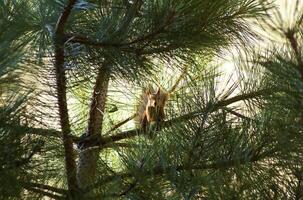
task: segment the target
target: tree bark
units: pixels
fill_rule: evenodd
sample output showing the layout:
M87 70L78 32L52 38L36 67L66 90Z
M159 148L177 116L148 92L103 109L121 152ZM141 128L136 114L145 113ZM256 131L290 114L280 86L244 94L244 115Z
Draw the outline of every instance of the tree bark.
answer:
M297 39L295 36L295 32L291 30L289 30L285 35L288 40L288 41L290 44L293 52L297 61L297 69L300 73L302 81L303 79L303 62L299 44ZM302 170L300 170L300 172L298 176L297 177L298 179L298 183L295 196L296 196L295 200L303 200L303 177ZM301 117L301 123L303 123L303 117ZM299 100L299 105L302 104L301 100Z
M76 176L76 168L75 155L73 147L73 141L71 137L70 138L71 132L68 111L67 103L66 90L66 84L67 84L64 65L65 60L64 49L64 28L73 7L77 0L70 0L58 20L55 31L54 37L55 59L56 84L57 90L57 97L59 109L60 125L61 125L63 145L64 145L65 157L65 165L67 177L67 181L69 193L69 198L75 199L78 192L78 188Z
M62 132L62 137L64 146L65 154L65 159L67 178L68 187L71 194L76 192L78 188L76 180L76 168L75 157L73 147L73 142L70 136L71 131L68 113L66 94L66 80L64 68L64 51L62 42L57 38L55 44L55 59L56 78L57 92L57 96L59 108L60 123Z
M93 137L94 139L89 141L97 141L95 142L101 141L102 122L103 122L104 113L108 88L110 74L108 69L106 69L107 64L105 61L104 66L106 67L100 67L98 73L94 89L92 96L92 100L89 115L88 126L86 136ZM78 184L81 189L85 189L88 186L94 183L96 172L97 167L97 163L99 156L100 148L91 148L92 144L84 144L84 149L79 152L79 157L77 171L77 178Z

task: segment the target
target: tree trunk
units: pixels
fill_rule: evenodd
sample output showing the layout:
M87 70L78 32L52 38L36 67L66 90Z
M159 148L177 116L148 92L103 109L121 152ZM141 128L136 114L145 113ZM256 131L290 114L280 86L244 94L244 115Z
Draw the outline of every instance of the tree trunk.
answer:
M67 180L69 195L68 193L69 198L73 199L77 197L78 191L79 188L77 184L76 173L76 166L75 155L73 147L73 141L70 135L71 131L70 126L66 95L67 83L64 65L65 61L64 46L65 41L64 38L64 29L67 22L68 18L71 13L72 9L76 2L76 0L69 0L67 4L59 18L56 25L54 37L55 62L56 80L57 97L59 109L59 113L62 136L65 154L65 167L67 176Z
M98 72L94 89L89 116L88 127L87 131L86 136L91 138L90 141L94 142L101 141L101 137L102 125L104 114L107 93L110 74L108 69L106 69L106 63L105 67L101 67ZM78 184L81 189L85 189L89 185L94 183L96 173L98 157L99 157L100 148L92 147L91 148L89 144L84 146L86 147L79 152L79 157L77 171L77 178Z
M67 181L70 194L72 196L77 193L78 188L76 180L76 167L75 156L73 148L73 142L70 136L70 132L71 132L68 113L66 94L66 80L64 67L64 51L63 42L58 34L55 43L55 63L56 75L57 95L59 110L60 123L61 127L63 144L64 144L65 156L65 160L67 177Z

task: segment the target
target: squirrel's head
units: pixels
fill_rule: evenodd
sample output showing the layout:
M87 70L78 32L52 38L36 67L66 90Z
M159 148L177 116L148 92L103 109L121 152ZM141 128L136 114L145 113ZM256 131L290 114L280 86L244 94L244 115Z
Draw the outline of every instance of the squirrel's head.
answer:
M149 91L146 92L148 102L147 100L146 110L147 118L148 122L157 121L158 112L159 108L159 103L160 91L159 89L156 93L152 93Z
M160 89L157 89L159 90L155 93L151 93L149 89L147 92L147 94L146 92L148 98L147 107L155 107L155 109L158 105L160 100Z

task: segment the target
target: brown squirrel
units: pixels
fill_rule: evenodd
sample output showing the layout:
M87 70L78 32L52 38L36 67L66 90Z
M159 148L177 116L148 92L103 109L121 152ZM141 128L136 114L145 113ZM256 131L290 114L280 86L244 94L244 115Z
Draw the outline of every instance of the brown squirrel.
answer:
M155 124L156 126L155 125L156 130L159 130L159 127L162 121L164 121L165 117L165 113L164 111L167 100L168 101L169 97L175 90L180 82L183 78L186 73L186 67L180 76L170 90L167 91L162 88L160 84L156 81L157 83L158 88L156 92L155 92L154 88L150 85L146 88L144 90L142 95L141 96L141 101L137 109L137 114L136 121L139 122L142 129L145 133L151 126L151 125Z
M150 124L156 124L156 129L159 129L159 123L164 120L165 116L164 109L168 97L167 93L166 93L159 88L158 89L156 93L153 88L149 85L147 89L145 89L145 90L141 96L141 101L138 107L137 112L137 120L140 124L141 128L145 131L146 131Z

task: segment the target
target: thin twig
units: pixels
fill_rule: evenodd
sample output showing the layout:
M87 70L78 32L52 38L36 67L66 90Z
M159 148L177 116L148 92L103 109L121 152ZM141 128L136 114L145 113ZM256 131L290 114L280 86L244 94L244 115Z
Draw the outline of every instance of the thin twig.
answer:
M134 114L126 119L118 123L111 128L105 135L110 134L108 133L112 132L120 127L126 123L133 119L137 116L137 113Z

